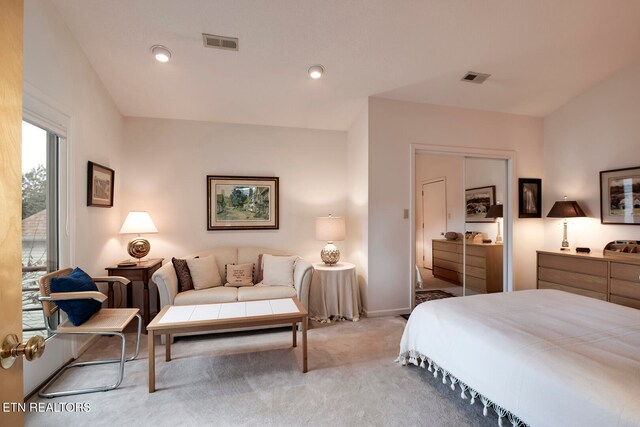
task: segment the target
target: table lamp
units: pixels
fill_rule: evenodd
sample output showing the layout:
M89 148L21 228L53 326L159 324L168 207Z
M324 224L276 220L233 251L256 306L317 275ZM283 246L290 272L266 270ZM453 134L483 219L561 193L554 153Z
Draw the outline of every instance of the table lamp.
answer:
M569 250L569 244L567 238L567 218L581 217L585 217L585 214L576 201L568 201L565 195L563 201L556 201L546 217L553 218L564 218L563 227L563 240L561 246L561 250Z
M138 265L141 259L148 255L150 248L148 240L139 237L141 233L157 233L158 231L151 218L147 212L141 211L133 211L128 214L123 224L119 233L122 234L136 234L139 236L132 239L128 244L128 252L131 257L138 259ZM118 265L120 266L124 266L125 262Z
M497 235L495 241L497 243L503 243L503 239L501 235L501 220L503 217L503 204L497 204L495 205L491 205L486 215L486 218L496 218L497 228Z
M327 241L327 245L321 250L321 259L326 265L333 266L340 260L340 250L332 243L335 241L340 241L345 239L346 233L346 228L345 219L342 217L334 217L330 215L327 217L320 217L316 218L316 239L319 240Z

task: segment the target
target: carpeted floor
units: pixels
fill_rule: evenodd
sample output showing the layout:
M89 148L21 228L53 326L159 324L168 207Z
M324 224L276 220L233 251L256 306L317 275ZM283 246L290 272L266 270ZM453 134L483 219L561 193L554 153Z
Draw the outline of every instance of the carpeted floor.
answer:
M381 317L352 322L337 322L320 327L317 323L309 332L309 372L303 375L300 370L300 350L291 348L291 330L260 331L181 338L172 346L173 360L165 363L163 349L157 346L156 377L157 392L148 394L147 336L143 336L140 360L127 363L122 387L113 391L52 399L31 398L30 402L58 403L77 402L91 404L89 413L26 413L26 426L122 426L133 425L158 427L179 425L254 426L362 426L496 426L497 416L482 417L482 404L469 405L469 400L461 400L459 390L454 392L426 370L413 366L402 367L394 362L406 321L399 317ZM115 373L115 365L77 368L67 372L56 387L76 387L94 385L99 381L109 381ZM117 340L101 337L82 358L117 354Z

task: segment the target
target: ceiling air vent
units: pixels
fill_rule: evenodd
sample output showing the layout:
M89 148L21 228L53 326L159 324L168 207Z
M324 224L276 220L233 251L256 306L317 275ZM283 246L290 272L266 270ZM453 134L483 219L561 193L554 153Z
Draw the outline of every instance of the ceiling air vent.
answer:
M238 51L239 47L238 38L229 37L206 34L202 33L204 47L209 48L214 48L228 50Z
M490 76L490 74L481 73L470 71L469 72L465 74L461 80L462 81L480 84L484 83Z

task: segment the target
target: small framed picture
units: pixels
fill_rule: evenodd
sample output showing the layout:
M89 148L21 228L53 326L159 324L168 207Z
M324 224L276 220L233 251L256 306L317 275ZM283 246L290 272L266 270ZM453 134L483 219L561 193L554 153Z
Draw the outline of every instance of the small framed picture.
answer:
M621 169L600 172L600 190L601 224L616 224L629 225L640 224L640 167Z
M89 161L88 164L87 202L87 206L102 207L113 207L114 195L114 183L115 171L111 169L93 162Z
M542 202L541 179L527 178L519 178L518 183L519 183L518 190L519 198L518 196L519 204L519 218L542 218Z
M213 176L207 176L207 230L246 230L279 229L279 177Z
M489 208L496 203L496 187L495 186L490 186L468 189L465 190L466 213L466 222L470 223L495 222L495 218L486 218Z

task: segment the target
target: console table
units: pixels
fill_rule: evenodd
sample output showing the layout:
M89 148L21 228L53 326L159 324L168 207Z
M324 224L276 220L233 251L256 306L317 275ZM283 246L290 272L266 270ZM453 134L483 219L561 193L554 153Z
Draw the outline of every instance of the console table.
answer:
M150 320L149 282L153 273L162 266L163 258L143 260L133 266L124 267L112 266L106 268L109 276L122 276L128 279L133 283L135 281L141 281L143 284L143 318L145 326L149 324ZM127 286L127 308L132 308L132 286ZM109 301L113 302L113 297L112 282L109 285ZM158 309L160 307L158 298Z
M355 268L354 264L344 262L331 266L321 263L313 264L314 270L309 291L309 317L315 321L326 322L333 318L338 319L347 319L355 321L359 320L362 306Z

